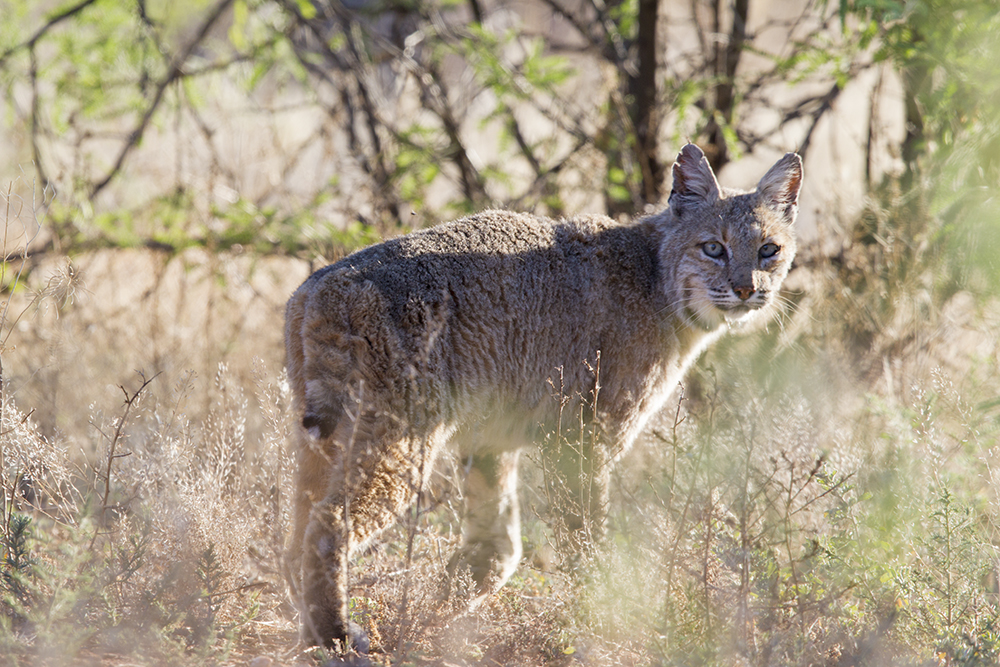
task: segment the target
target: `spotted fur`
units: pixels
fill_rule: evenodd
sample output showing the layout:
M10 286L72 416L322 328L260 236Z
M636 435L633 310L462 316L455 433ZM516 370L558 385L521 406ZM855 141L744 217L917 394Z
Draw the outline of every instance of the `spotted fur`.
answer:
M555 220L495 209L369 247L313 274L292 296L287 306L286 337L288 371L300 420L294 530L288 543L287 566L306 641L322 645L361 637L347 619L346 573L350 554L372 540L408 507L430 474L440 449L450 441L471 464L465 484L468 507L463 546L452 560L452 569L468 567L483 596L497 589L514 572L521 555L516 487L518 452L556 421L561 401L553 397L554 385L570 401L589 402L599 359L600 393L595 418L602 440L583 462L595 470L586 505L598 524L606 496L606 462L626 449L675 387L686 369L728 326L768 316L795 254L794 222L802 173L800 157L787 153L750 193L720 188L701 150L689 143L676 158L668 209L626 225L598 215ZM580 460L561 461L560 466L579 469ZM584 516L567 521L582 530Z

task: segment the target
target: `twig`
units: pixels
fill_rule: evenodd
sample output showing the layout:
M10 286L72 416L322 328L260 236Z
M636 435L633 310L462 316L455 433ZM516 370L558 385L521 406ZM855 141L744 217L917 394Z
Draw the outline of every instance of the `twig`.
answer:
M117 445L121 438L130 412L138 400L141 393L160 373L148 379L140 371L139 375L144 380L140 386L131 396L123 386L119 386L125 396L124 410L116 425L114 434L111 438L105 473L105 486L102 498L101 509L102 513L107 508L110 495L110 485L112 466L115 459L122 456L115 453Z
M0 66L2 66L6 60L19 50L27 48L32 49L37 42L50 30L59 23L75 15L90 5L98 1L96 0L83 0L83 1L56 14L50 17L44 25L42 26L27 40L10 48L0 56Z
M98 182L92 187L90 195L91 199L97 196L119 172L126 158L133 148L138 144L160 104L167 88L183 75L182 68L184 64L194 51L203 41L213 26L235 0L221 0L202 25L195 38L191 40L178 56L174 58L164 79L158 84L152 100L145 111L136 128L132 131L109 172Z
M241 592L250 589L266 587L272 585L264 581L259 581L241 585L227 590L209 593L207 592L202 594L201 599L210 600L214 598L218 598Z

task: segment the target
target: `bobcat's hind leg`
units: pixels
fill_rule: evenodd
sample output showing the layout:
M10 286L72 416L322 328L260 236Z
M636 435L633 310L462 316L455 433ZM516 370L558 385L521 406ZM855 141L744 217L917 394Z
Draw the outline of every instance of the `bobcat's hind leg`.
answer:
M329 478L335 459L339 453L331 440L319 441L308 436L303 428L299 428L296 434L297 442L296 456L295 489L293 500L293 521L292 532L285 545L284 562L285 575L293 601L301 597L301 582L303 547L305 535L314 506L326 497L329 486Z
M313 507L312 518L305 532L301 569L300 614L300 633L304 643L332 648L338 641L342 649L355 648L360 652L368 652L367 639L364 632L348 618L348 571L350 552L342 505L333 500L320 503Z
M342 419L331 437L339 446L342 453L331 470L326 496L312 507L303 540L300 611L303 640L311 644L332 647L339 641L343 647L353 647L362 652L367 651L367 639L360 627L350 621L348 613L349 601L348 575L351 553L366 544L394 522L413 502L422 484L426 483L442 439L435 430L425 436L417 436L399 420L384 413L375 414L365 412L357 423L350 416Z
M302 428L299 455L296 505L289 563L295 585L293 591L299 611L301 639L307 644L332 647L339 641L343 650L353 646L363 649L366 640L359 628L352 628L348 616L348 565L353 542L347 535L354 522L346 519L345 511L351 512L359 474L354 470L353 447L358 444L368 448L370 443L357 443L355 437L358 428L353 419L344 416L331 437L319 439L311 437Z
M465 481L466 509L463 530L463 544L450 561L448 567L452 588L456 576L468 570L476 589L469 598L473 607L501 587L516 569L522 554L517 486L519 450L505 452L473 455L471 468Z

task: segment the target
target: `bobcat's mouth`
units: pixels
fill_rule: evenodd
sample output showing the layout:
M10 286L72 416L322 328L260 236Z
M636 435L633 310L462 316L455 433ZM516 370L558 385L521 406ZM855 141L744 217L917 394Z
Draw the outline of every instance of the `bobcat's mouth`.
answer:
M771 301L767 290L755 290L747 299L741 299L728 290L704 288L694 289L689 288L691 295L684 307L684 314L688 323L704 331L709 331L723 324L731 325L745 322L767 307Z
M688 303L684 309L684 315L689 325L706 332L714 330L726 322L731 316L729 312L724 308L710 299L706 299L700 302Z
M717 304L717 306L722 313L727 323L731 324L742 323L752 318L768 305L769 302L765 299L751 299L744 302L734 303Z
M732 304L728 303L724 304L719 304L716 306L728 316L736 315L737 316L741 316L759 309L764 305L763 303L751 302L740 302L742 303Z

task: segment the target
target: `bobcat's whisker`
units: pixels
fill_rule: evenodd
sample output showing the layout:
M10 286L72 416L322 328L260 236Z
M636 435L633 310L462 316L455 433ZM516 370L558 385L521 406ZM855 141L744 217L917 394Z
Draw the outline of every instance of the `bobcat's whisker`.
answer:
M299 417L297 491L285 565L290 587L296 593L302 638L313 645L365 648L365 633L350 619L348 575L351 555L371 542L419 500L443 448L451 442L465 459L463 544L449 562L443 594L458 593L473 607L504 584L522 559L517 486L519 453L542 433L553 434L539 443L544 470L559 475L551 494L563 517L556 544L569 552L594 552L603 535L611 464L633 442L707 346L728 330L773 315L783 328L790 301L778 292L795 255L794 222L802 176L801 158L789 152L748 192L721 188L702 150L689 143L677 156L667 209L626 224L601 215L557 220L507 211L487 211L365 248L311 275L288 301L285 332L288 375Z

